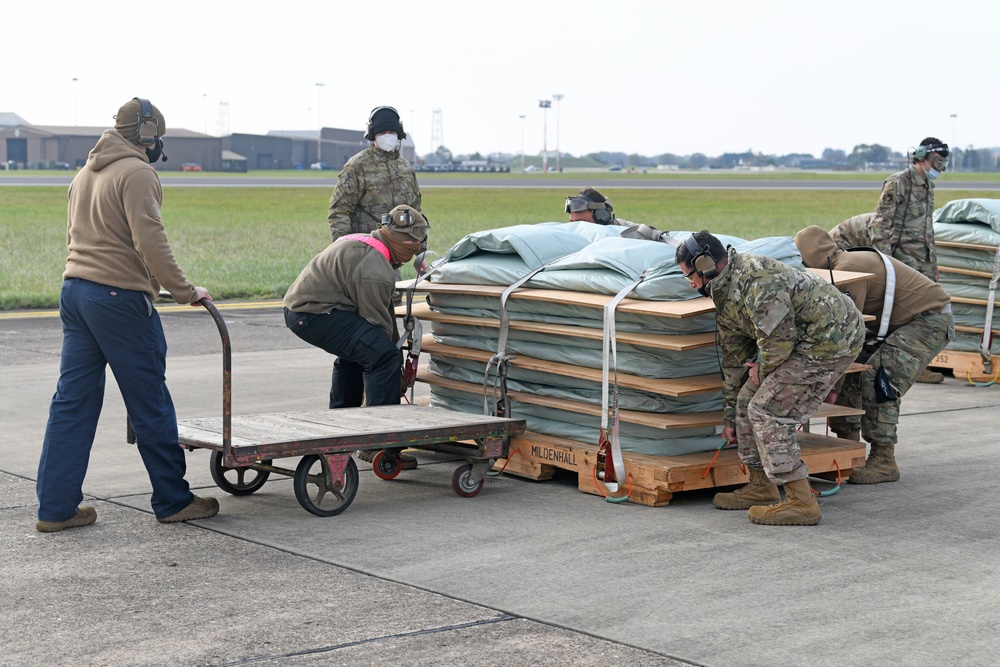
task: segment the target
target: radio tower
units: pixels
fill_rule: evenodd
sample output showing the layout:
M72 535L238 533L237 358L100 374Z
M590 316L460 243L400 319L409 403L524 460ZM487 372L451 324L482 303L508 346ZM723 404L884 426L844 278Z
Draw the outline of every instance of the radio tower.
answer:
M431 152L436 152L438 148L444 145L443 136L443 128L442 113L441 109L434 109L432 116L431 145Z
M217 134L220 137L230 136L230 126L229 105L228 101L220 101L218 111Z

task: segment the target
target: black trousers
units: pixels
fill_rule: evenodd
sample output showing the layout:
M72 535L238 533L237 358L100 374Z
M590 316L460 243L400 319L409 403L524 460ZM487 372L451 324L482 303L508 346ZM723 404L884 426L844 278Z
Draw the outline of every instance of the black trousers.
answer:
M385 333L354 312L334 310L323 314L312 314L291 311L285 308L285 325L301 339L337 357L333 367L329 407L333 409L347 407L359 407L364 403L369 406L399 404L401 395L401 375L402 353Z

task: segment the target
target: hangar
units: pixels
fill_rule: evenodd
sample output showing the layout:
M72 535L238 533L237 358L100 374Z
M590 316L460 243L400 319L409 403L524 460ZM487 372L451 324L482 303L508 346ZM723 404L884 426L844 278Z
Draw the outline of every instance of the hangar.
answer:
M273 131L265 135L235 133L224 137L217 137L181 128L170 127L165 137L164 151L169 160L155 164L158 171L181 171L184 165L197 165L200 171L222 171L241 172L260 169L305 169L315 164L327 169L340 169L350 157L367 146L363 131L323 127L321 131ZM34 126L14 113L0 112L0 165L10 169L76 169L85 164L87 156L107 127L59 126ZM412 163L415 156L414 143L408 138L403 143L401 155Z

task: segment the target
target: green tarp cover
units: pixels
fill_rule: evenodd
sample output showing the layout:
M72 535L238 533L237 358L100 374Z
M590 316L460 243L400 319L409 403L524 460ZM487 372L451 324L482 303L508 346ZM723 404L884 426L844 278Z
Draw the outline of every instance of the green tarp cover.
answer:
M508 389L537 395L587 403L600 406L602 392L600 383L582 378L565 376L522 368L513 365L508 369ZM680 397L673 397L619 386L619 404L621 409L647 412L668 413L692 413L722 410L721 391ZM470 360L449 358L433 355L429 364L429 371L440 376L481 386L487 364ZM488 385L492 389L496 376L495 365L489 374Z
M664 455L679 455L716 449L720 443L720 438L712 427L667 430L621 422L620 437L623 450L645 454ZM579 413L544 407L511 400L511 415L519 419L525 419L527 430L547 435L595 445L599 443L600 418ZM432 387L430 405L462 412L482 414L483 398L469 393L442 387Z
M581 305L514 299L507 302L507 311L511 320L552 323L567 326L578 326L603 329L603 309ZM618 312L616 316L617 331L642 333L683 334L709 332L716 329L714 312L681 319L660 317L632 313ZM435 311L451 315L460 315L474 317L499 318L500 301L499 297L452 294L432 294L427 296L427 302Z
M666 243L618 237L625 228L575 222L559 224L522 225L473 233L462 239L435 265L436 271L431 280L439 283L510 285L540 266L546 267L526 283L526 287L575 291L613 295L648 271L647 277L630 296L648 300L687 300L699 296L691 288L674 261L675 247ZM732 245L739 251L770 256L801 268L800 256L789 237L772 237L749 242L740 238L719 235L723 245ZM671 232L671 236L681 241L692 232Z
M934 212L933 221L937 223L979 223L991 227L993 231L1000 233L1000 199L970 198L953 200Z
M674 261L676 248L668 243L619 238L622 228L582 223L543 223L476 232L462 239L436 265L431 281L448 284L509 285L545 265L524 287L614 295L645 273L645 280L628 296L634 299L670 301L698 298ZM618 347L618 371L647 378L680 378L719 372L718 354L714 346L679 352L621 343ZM510 329L506 353L600 370L604 362L601 341L581 337L540 334ZM719 444L714 426L694 429L664 429L621 423L623 447L627 450L652 454L676 454L713 449ZM512 416L528 419L528 430L589 443L598 442L600 418L524 403L512 403ZM600 405L601 384L549 373L523 371L511 366L507 387L528 393ZM604 316L602 307L513 299L506 303L511 320L525 320L602 329ZM653 412L699 412L720 410L721 392L710 392L681 400L649 392L621 391L623 409ZM677 334L714 331L714 312L682 319L617 312L615 321L617 330ZM495 353L499 329L434 322L433 335L439 343ZM499 318L500 297L432 293L427 300L434 311L456 315ZM742 252L766 255L801 268L801 258L789 236L751 240L722 236L720 240ZM486 364L432 355L430 370L433 374L482 385ZM483 411L483 396L431 385L432 404L475 413ZM671 236L682 242L691 232L672 232Z
M715 347L705 347L681 352L619 343L617 347L617 370L623 373L652 378L674 378L718 372L719 365ZM537 359L600 370L603 366L602 341L581 337L561 336L511 329L509 333L506 350L509 355L520 355ZM497 328L475 327L469 325L433 323L433 337L437 342L452 346L497 353Z
M934 231L937 248L940 284L953 297L969 298L988 301L990 278L965 275L947 271L949 267L980 272L992 276L996 255L995 247L1000 246L1000 199L959 199L946 204L934 213ZM952 303L957 325L985 329L986 305ZM979 352L982 344L982 334L957 332L956 340L949 343L945 349L969 352ZM963 243L990 246L990 249L942 247L941 242ZM1000 341L991 343L991 354L1000 354ZM995 328L1000 314L994 305L994 316L991 328Z

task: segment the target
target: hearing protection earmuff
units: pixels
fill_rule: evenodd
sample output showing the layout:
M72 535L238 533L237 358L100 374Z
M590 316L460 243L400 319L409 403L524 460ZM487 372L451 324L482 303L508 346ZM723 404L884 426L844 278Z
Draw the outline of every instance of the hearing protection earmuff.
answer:
M911 156L914 162L922 160L926 158L932 153L937 153L946 158L950 155L949 145L942 143L937 144L923 145L917 147L911 151Z
M596 223L602 225L610 224L614 220L613 207L609 199L604 202L595 202L595 204L602 204L602 206L593 209L593 215Z
M380 111L387 110L392 112L396 117L396 123L398 127L398 137L400 141L406 138L406 134L403 128L400 115L396 109L390 106L380 106L375 108L371 111L367 122L366 131L364 138L369 141L375 141L375 135L372 125L376 114ZM394 129L391 131L397 131Z
M709 245L699 246L694 234L692 234L685 239L684 243L686 248L691 255L690 265L699 276L706 280L710 280L718 275L717 262L712 255Z
M153 146L159 137L159 129L157 121L153 113L153 109L151 103L146 99L137 97L132 99L138 100L141 109L137 115L137 123L136 142L144 146Z
M596 223L602 225L608 225L614 220L613 207L610 200L607 199L602 202L595 202L581 194L566 198L565 213L578 212L585 210L591 210Z

